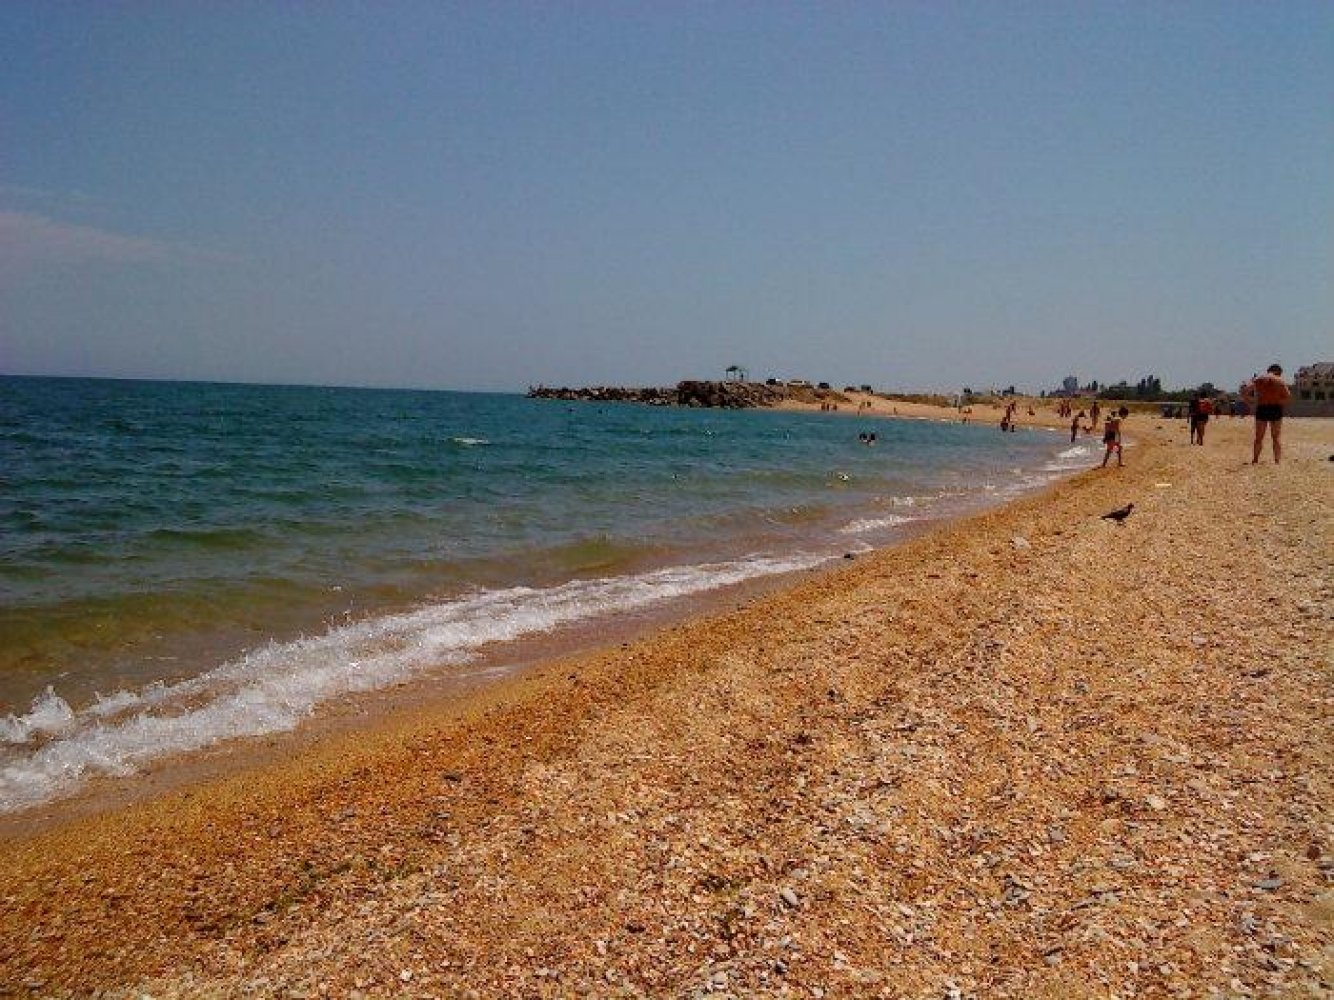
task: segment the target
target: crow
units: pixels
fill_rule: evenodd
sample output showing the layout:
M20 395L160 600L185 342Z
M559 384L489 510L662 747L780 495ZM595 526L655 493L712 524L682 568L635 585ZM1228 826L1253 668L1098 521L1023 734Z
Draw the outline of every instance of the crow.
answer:
M1102 515L1102 519L1109 519L1120 523L1129 517L1135 505L1130 503L1125 506Z

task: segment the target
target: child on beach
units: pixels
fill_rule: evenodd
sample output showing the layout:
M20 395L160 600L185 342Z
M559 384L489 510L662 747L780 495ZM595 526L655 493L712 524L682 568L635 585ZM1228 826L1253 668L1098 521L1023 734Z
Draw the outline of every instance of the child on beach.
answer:
M1122 454L1121 427L1122 422L1128 415L1128 409L1123 406L1118 410L1110 412L1105 422L1103 441L1105 448L1105 452L1101 467L1105 468L1111 455L1115 450L1118 468L1123 466Z
M1078 432L1082 429L1086 434L1092 430L1092 424L1082 424L1086 417L1085 411L1082 408L1073 418L1071 426L1071 443L1075 442Z

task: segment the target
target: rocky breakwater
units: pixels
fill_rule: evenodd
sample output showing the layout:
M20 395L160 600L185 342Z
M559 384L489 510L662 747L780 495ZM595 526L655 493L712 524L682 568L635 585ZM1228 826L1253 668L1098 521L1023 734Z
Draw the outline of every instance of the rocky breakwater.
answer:
M573 401L634 402L652 405L670 405L737 409L774 406L791 397L789 387L750 382L686 380L673 387L643 388L602 386L579 388L530 388L527 395L531 398L543 398Z
M748 408L774 406L788 398L786 387L747 382L682 381L676 388L677 403L681 406L727 408Z
M527 394L529 398L555 399L569 401L618 402L633 402L654 405L675 405L677 401L677 390L670 387L628 387L602 386L575 388L563 387L559 388L539 386L529 388Z

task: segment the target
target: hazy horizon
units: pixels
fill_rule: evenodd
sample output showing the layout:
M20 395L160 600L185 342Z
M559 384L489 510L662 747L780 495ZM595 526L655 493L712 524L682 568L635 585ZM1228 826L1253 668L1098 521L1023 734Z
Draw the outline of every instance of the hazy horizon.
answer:
M469 394L524 395L533 388L573 389L605 387L620 388L667 388L684 381L724 381L731 377L727 373L693 374L663 383L535 383L520 388L479 389L418 385L383 385L330 382L284 382L229 379L183 378L171 376L98 375L32 372L0 372L0 378L37 379L70 379L103 381L192 383L265 388L292 388L337 389L396 392L451 392ZM958 395L963 388L969 388L976 394L1003 393L1009 386L978 383L949 389L935 389L865 383L828 382L831 389L841 391L847 389L860 390L862 385L871 384L874 393L897 395ZM1049 386L1013 386L1019 394L1037 397L1062 388L1060 384ZM1120 379L1100 380L1095 377L1081 380L1081 387L1095 380L1100 390L1119 384ZM1188 385L1161 385L1164 392L1195 390L1208 381ZM1241 385L1214 384L1216 390L1234 393ZM748 382L759 383L778 377L749 375ZM825 381L797 375L792 379L804 379L814 385ZM1290 382L1294 372L1285 368L1285 376ZM1125 379L1132 387L1138 380Z
M1330 358L1334 308L1334 7L1324 3L1066 6L933 4L605 5L559 8L526 3L212 7L12 3L0 50L0 371L10 374L515 392L531 385L666 385L743 365L754 378L802 378L904 391L957 391L963 386L1053 390L1066 375L1108 383L1157 375L1166 387L1233 386L1276 360L1288 370Z

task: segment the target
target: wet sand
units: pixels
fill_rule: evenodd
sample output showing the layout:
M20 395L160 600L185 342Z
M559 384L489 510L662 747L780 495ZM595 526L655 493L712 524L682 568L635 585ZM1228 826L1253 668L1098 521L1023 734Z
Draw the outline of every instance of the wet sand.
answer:
M1250 421L1214 420L1206 448L1189 447L1183 423L1133 417L1126 468L1087 472L1044 493L948 526L722 612L591 653L562 657L446 707L397 712L372 729L330 735L293 757L0 845L0 995L445 997L588 996L1068 997L1318 995L1332 983L1331 612L1334 608L1334 421L1288 421L1285 465L1248 465ZM1099 515L1133 500L1136 511L1121 525Z

